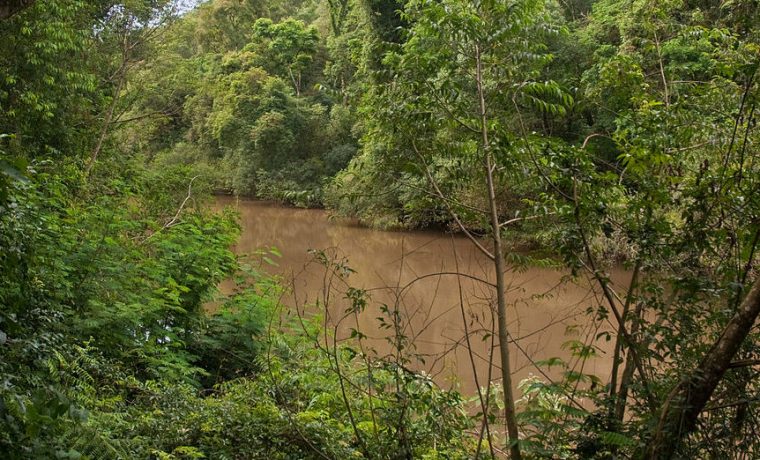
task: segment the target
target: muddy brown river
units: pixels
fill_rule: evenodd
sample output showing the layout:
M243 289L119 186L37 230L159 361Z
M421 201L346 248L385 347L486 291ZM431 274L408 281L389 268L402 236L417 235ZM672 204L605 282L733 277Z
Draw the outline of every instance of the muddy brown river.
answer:
M430 374L439 385L446 388L456 387L466 395L475 395L477 381L483 387L487 381L492 342L488 335L492 327L491 302L492 288L481 280L491 279L492 267L468 239L440 232L391 232L368 229L346 220L331 219L325 210L287 208L264 202L219 196L217 206L233 206L241 214L243 231L236 249L237 253L251 253L262 248L277 247L282 256L274 259L277 265L267 265L267 271L284 277L293 289L282 301L295 314L296 307L308 315L318 313L314 303L325 299L325 287L331 279L309 250L323 250L332 257L343 258L354 272L347 278L348 285L368 290L371 300L363 314L340 321L338 336L347 337L352 328L357 328L368 337L366 344L380 356L391 351L387 339L394 330L381 327L380 317L391 320L380 308L384 304L400 312L399 333L409 340L410 367ZM555 357L568 361L574 369L599 376L603 382L609 377L611 344L594 338L610 324L594 324L585 312L599 302L585 280L567 282L564 271L547 268L529 268L508 271L509 296L509 328L514 341L511 345L515 384L528 377L557 378L561 370L536 367L535 362ZM333 328L345 311L344 284L334 279L327 312L322 312L326 327ZM580 363L569 351L568 341L595 343L599 357ZM492 381L498 381L498 349L497 345L493 352ZM468 352L465 338L469 331L472 354ZM626 276L620 271L613 278ZM457 271L468 276L454 276Z

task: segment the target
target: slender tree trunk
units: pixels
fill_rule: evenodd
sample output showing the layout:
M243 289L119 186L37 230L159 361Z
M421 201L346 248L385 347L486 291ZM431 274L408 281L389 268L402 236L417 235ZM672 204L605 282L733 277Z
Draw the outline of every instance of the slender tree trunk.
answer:
M477 44L475 48L476 66L476 80L480 113L480 122L485 173L486 173L491 232L493 243L493 259L496 280L497 318L500 356L504 398L505 414L511 460L522 460L519 442L519 435L516 417L511 371L510 354L508 346L509 340L506 313L506 293L503 252L493 173L494 167L492 155L489 145L489 137L486 105L483 86L482 63L480 48Z
M296 78L296 76L291 67L288 67L289 75L294 86L294 89L296 93L296 97L300 97L301 79L301 75L299 71Z
M637 458L652 460L666 460L672 458L681 442L694 428L698 417L711 397L715 389L729 368L734 357L760 314L760 278L758 278L719 338L697 368L681 381L671 392L662 407L658 426L645 447L637 453Z
M121 74L110 105L106 113L96 145L91 154L90 160L88 162L85 171L85 176L89 177L91 171L94 166L101 151L105 140L107 138L110 127L112 123L114 111L119 99L125 78L125 76Z
M85 178L89 177L91 171L95 164L100 153L112 123L115 109L117 105L126 80L127 67L128 67L130 47L128 31L125 28L122 46L122 61L114 76L118 79L116 87L113 94L113 98L106 113L97 141L90 158L86 166L85 173Z
M611 401L615 401L617 394L617 390L619 367L622 361L623 341L623 332L621 327L618 327L614 350L609 393ZM631 303L635 290L641 266L641 260L638 258L628 288L628 292L622 314L623 320L627 320ZM613 409L611 413L615 411Z
M635 363L630 350L629 350L620 383L619 391L614 402L614 414L615 420L622 423L624 419L625 415L628 393L635 369ZM633 323L631 327L631 335L635 337L638 332L642 318L643 312L643 304L639 303L636 308Z

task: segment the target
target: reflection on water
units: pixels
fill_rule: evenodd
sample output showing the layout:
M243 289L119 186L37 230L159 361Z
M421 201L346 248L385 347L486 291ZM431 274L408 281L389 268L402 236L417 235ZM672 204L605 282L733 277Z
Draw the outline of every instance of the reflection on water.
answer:
M474 394L476 388L472 365L464 345L465 329L469 331L480 385L487 380L490 339L483 335L492 328L490 309L491 288L482 281L440 273L460 272L482 280L491 279L489 263L467 239L434 232L387 232L368 229L343 221L329 221L326 211L285 208L266 203L219 197L216 204L234 206L241 214L243 231L236 249L239 253L249 253L263 247L277 247L282 254L271 271L292 280L294 294L284 301L291 306L312 302L322 297L326 270L314 261L309 249L323 250L347 259L347 263L355 272L348 280L352 286L369 290L373 300L358 320L360 330L368 336L379 355L389 351L386 339L390 331L379 327L380 307L383 303L390 305L398 304L404 318L403 333L415 344L415 351L425 362L415 361L411 366L434 375L436 381L445 388L456 384L465 394ZM510 331L517 344L512 344L515 383L531 375L555 377L557 370L538 369L531 363L553 357L571 358L563 344L569 340L591 341L600 331L585 314L586 309L597 304L591 289L570 283L563 283L563 272L543 267L508 273L510 307L509 312ZM606 379L609 374L609 344L597 343L605 357L585 363L583 371ZM345 300L335 296L330 308L333 319L345 310ZM356 325L352 319L339 327L343 334ZM460 301L460 285L467 324L465 328ZM499 374L498 369L493 367L494 380ZM493 361L498 364L498 346Z

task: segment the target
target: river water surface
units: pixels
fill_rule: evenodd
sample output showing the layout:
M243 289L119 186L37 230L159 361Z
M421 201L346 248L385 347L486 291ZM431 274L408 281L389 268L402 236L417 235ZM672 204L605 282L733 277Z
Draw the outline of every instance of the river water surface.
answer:
M474 278L492 279L489 261L466 238L439 232L390 232L368 229L344 220L331 220L324 210L286 208L265 202L219 197L218 206L232 206L241 214L243 232L235 250L239 253L251 253L261 248L276 247L282 255L267 270L286 279L293 289L282 301L292 310L325 298L325 286L331 282L323 266L314 262L313 250L324 250L332 257L344 258L353 271L347 284L370 291L371 301L362 316L344 319L338 327L339 336L347 336L352 328L358 328L366 337L379 356L390 351L387 339L393 330L381 327L380 317L391 320L380 308L384 304L400 312L400 331L412 344L407 350L412 356L409 366L429 374L444 388L456 387L465 394L474 395L478 383L484 387L488 377L491 340L487 335L492 327L491 303L492 289L483 282L450 274L458 271ZM556 378L560 370L534 366L536 361L559 357L569 362L578 370L596 375L606 381L610 371L610 343L593 340L608 324L595 325L585 312L599 303L586 282L567 282L562 271L546 268L529 268L508 273L510 332L515 341L511 346L515 385L527 377ZM345 288L333 279L334 287L325 316L327 327L333 327L346 309L346 301L340 291ZM567 343L574 340L597 345L600 357L580 363L572 357ZM492 381L499 381L497 346L493 354ZM466 332L470 333L471 355L465 345ZM305 307L307 314L314 313L315 307Z

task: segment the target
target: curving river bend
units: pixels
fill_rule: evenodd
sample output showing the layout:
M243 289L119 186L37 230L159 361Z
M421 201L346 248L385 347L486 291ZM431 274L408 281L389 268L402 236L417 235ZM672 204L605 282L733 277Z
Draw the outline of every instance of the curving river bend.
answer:
M415 344L409 351L422 359L413 359L410 366L428 373L443 387L455 386L468 396L475 393L477 381L483 387L487 379L490 339L485 335L492 325L489 303L490 287L474 279L439 273L461 272L475 278L488 279L491 268L488 262L466 238L439 232L390 232L368 229L344 220L331 220L324 210L286 208L270 203L219 196L217 206L233 206L241 215L242 235L235 249L239 253L251 253L263 247L276 247L283 255L267 270L284 277L292 285L293 291L283 302L291 308L323 299L326 269L315 262L310 250L325 250L333 256L344 257L355 272L349 278L349 285L369 290L372 301L358 320L348 319L339 325L340 335L348 335L351 328L359 328L380 355L388 352L390 347L385 339L390 332L379 327L380 304L398 305L403 321L403 334ZM588 307L597 305L593 292L585 284L564 282L562 271L545 268L530 268L524 271L508 272L510 332L517 342L511 345L515 384L532 375L545 379L557 377L558 369L537 369L534 362L554 357L570 360L577 370L597 375L605 381L609 375L611 344L602 340L595 341L600 357L579 364L572 357L565 342L576 340L588 343L610 324L595 326L585 312ZM329 325L346 309L344 297L334 293L326 315ZM465 329L470 333L474 370L465 343ZM493 363L498 363L498 345L494 351ZM499 374L495 364L492 373L495 381ZM612 278L623 276L621 271Z

